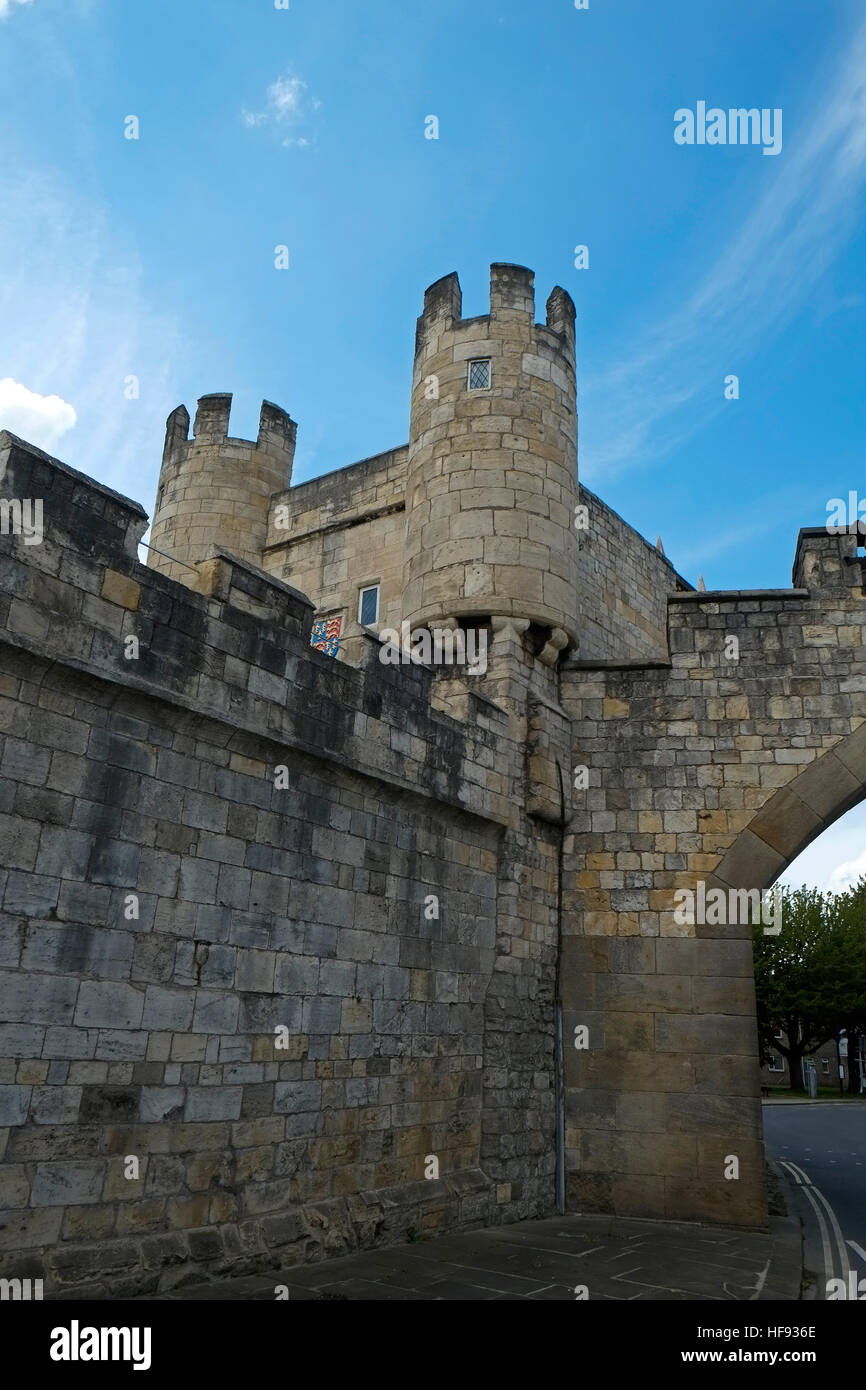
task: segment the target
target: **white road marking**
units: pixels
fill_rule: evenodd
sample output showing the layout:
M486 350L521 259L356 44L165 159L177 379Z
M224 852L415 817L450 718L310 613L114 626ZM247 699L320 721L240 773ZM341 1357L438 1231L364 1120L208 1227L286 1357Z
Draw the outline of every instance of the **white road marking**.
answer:
M815 1212L822 1244L825 1273L825 1281L833 1277L832 1254L828 1230L821 1211L809 1190L811 1184L806 1174L794 1164L785 1162L782 1166L792 1171L796 1178L798 1185L803 1186L805 1194Z
M814 1210L818 1223L822 1243L825 1271L825 1279L828 1280L833 1277L833 1268L831 1246L828 1231L820 1208L808 1188L804 1186L804 1192ZM826 1283L825 1285L825 1296L826 1294Z
M818 1222L822 1242L825 1268L828 1279L834 1277L832 1255L828 1228L815 1196L824 1207L835 1239L839 1254L841 1277L846 1280L851 1268L841 1230L833 1208L825 1196L804 1171L792 1162L784 1162L783 1166L793 1172L815 1212ZM860 1247L851 1241L847 1242L861 1254Z
M866 1263L866 1251L856 1242L849 1239L847 1243Z
M756 1285L755 1292L750 1295L749 1301L753 1301L758 1300L765 1284L771 1263L770 1259L759 1273ZM725 1283L725 1291L729 1292Z
M789 1161L785 1164L797 1177L798 1184L803 1185L811 1185L811 1180L804 1171L791 1161Z
M850 1269L845 1243L839 1224L832 1206L820 1190L813 1183L813 1190L825 1208L836 1239L839 1251L842 1277L847 1280Z

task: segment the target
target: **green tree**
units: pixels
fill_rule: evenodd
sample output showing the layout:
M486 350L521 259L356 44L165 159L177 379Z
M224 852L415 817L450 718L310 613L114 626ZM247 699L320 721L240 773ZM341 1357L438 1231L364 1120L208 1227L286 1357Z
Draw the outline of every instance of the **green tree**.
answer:
M827 904L828 929L825 946L826 956L826 996L827 1016L835 1021L837 1039L844 1030L848 1044L848 1091L859 1094L861 1084L860 1065L860 1041L866 1030L866 877L862 877L857 885L852 885L845 894L830 895Z
M788 1059L791 1090L805 1090L803 1059L837 1034L836 1015L829 1012L828 1001L833 997L831 952L827 948L828 922L826 901L820 890L804 886L798 889L782 888L781 930L778 935L766 935L762 926L756 925L753 936L760 1053L762 1062L767 1060L773 1048ZM784 1031L785 1041L777 1040L774 1035L779 1028Z

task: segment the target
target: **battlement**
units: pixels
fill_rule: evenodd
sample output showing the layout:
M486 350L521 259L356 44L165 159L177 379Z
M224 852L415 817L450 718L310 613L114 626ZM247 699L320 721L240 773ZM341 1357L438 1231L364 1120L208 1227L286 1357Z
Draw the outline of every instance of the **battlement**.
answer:
M359 777L386 779L424 801L442 801L496 824L511 824L514 787L504 796L479 764L503 738L501 711L479 715L469 726L431 707L431 672L422 667L396 668L379 662L377 639L368 637L367 658L360 669L331 661L309 645L314 606L308 596L253 563L214 545L197 565L198 579L179 581L138 560L137 550L147 517L141 505L5 431L0 431L0 501L31 495L45 499L45 532L33 547L12 530L0 533L0 650L13 649L111 685L117 691L147 696L188 711L198 722L226 720L259 742L354 769ZM428 745L447 749L448 776L424 751Z
M794 587L812 590L834 590L862 589L866 584L866 559L857 552L866 545L866 526L858 521L846 527L831 529L827 527L803 528L799 532L792 577Z
M415 350L416 358L427 353L431 348L435 351L443 332L466 331L477 337L476 330L487 324L489 339L497 339L501 325L521 325L527 338L549 335L546 341L564 351L573 364L575 311L570 295L560 286L554 287L546 303L545 323L535 323L535 301L534 272L526 267L509 263L493 263L490 267L489 314L462 319L462 292L457 273L453 272L434 282L425 292L423 310L417 321Z
M232 393L213 393L198 399L192 439L189 435L190 415L184 404L175 408L167 418L164 449L151 536L151 565L181 580L189 580L189 568L198 564L216 545L257 564L266 543L271 496L290 487L297 426L285 410L264 400L255 442L229 436Z
M68 466L47 453L6 430L0 430L0 499L38 501L42 522L39 531L24 541L25 551L41 549L42 528L64 544L106 561L122 557L137 558L139 544L147 526L147 514L140 504ZM9 530L5 526L0 533L7 536Z
M167 416L163 463L174 462L185 456L190 446L237 446L245 450L257 450L277 459L285 458L288 475L286 486L290 480L298 425L285 410L268 401L262 403L258 433L255 442L228 436L233 393L210 393L198 399L192 439L190 436L190 415L185 405L179 405Z

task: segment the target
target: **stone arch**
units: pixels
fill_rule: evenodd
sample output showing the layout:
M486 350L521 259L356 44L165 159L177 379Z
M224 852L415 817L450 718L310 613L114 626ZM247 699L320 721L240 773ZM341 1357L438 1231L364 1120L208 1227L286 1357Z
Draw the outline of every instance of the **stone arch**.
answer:
M776 791L737 836L713 873L713 879L726 887L741 888L766 888L772 885L802 850L847 811L866 798L866 725L865 721L833 747L821 753L785 786Z

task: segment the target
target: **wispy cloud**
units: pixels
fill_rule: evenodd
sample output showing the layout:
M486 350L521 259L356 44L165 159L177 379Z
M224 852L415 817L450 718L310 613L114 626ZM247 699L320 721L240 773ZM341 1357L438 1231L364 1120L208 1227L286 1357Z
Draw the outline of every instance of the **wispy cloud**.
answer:
M68 430L75 426L77 416L73 406L57 395L42 395L29 389L12 378L5 378L0 381L0 429L7 429L46 450L51 450Z
M312 136L297 131L309 127L310 117L321 107L321 102L308 95L308 83L290 72L285 72L267 87L263 107L257 110L242 109L241 120L250 128L269 127L281 135L282 146L304 148L312 145Z
M52 452L62 437L64 461L150 505L159 465L159 444L167 408L176 399L173 378L179 355L178 329L169 315L146 307L140 286L142 275L135 251L112 235L111 219L96 197L79 194L58 174L27 172L16 158L0 177L0 198L5 212L0 228L0 263L15 270L0 280L0 320L7 329L3 345L4 375L11 380L0 397L0 420L17 434ZM131 377L138 378L135 390L128 385Z
M680 570L688 574L695 569L701 569L708 589L714 587L708 561L748 543L756 547L759 540L792 523L798 526L811 497L809 488L792 487L785 489L774 489L771 493L757 496L738 508L734 503L725 506L726 526L720 527L716 515L707 520L712 523L696 532L693 524L679 533L666 534L665 538L675 554L675 563ZM681 537L686 544L679 545Z
M805 296L844 244L858 218L858 197L866 182L866 22L850 36L811 118L803 123L798 138L788 137L780 160L758 162L757 173L769 183L708 276L689 295L683 307L646 332L638 349L616 366L584 381L585 410L582 443L582 468L589 482L600 473L609 476L660 458L705 423L715 409L723 408L722 375L736 369L800 310ZM719 362L727 364L720 377ZM687 420L681 412L691 406Z
M32 3L32 0L0 0L0 20L7 18L12 12L13 6L17 6Z

